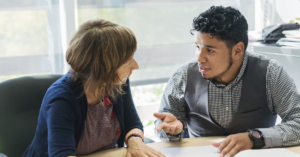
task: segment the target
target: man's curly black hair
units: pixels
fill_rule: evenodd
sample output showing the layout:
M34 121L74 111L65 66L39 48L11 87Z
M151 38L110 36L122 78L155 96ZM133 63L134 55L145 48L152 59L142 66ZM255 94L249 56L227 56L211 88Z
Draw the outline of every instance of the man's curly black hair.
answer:
M216 6L212 6L211 8L206 11L202 13L197 17L194 18L193 23L193 29L191 29L191 34L194 31L198 31L201 33L208 33L214 37L215 37L220 40L225 42L230 51L232 47L240 41L244 43L245 50L246 50L248 43L248 34L247 36L248 28L248 24L244 16L237 9L230 7Z

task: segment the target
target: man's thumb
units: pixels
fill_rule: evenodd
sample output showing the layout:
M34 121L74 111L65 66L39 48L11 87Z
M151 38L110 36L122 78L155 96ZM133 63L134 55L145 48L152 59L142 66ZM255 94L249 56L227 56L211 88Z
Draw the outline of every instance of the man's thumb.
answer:
M166 114L164 113L154 113L154 115L153 113L154 117L161 119L161 120L165 118L166 116Z

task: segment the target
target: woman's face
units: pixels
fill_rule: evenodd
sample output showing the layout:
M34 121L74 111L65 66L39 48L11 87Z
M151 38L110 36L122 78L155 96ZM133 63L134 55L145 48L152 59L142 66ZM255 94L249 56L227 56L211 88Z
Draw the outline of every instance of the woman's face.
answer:
M131 75L133 70L139 69L139 65L138 64L134 58L132 58L130 59L117 70L118 75L121 81L122 82L117 83L120 84L124 84L126 81L130 76Z

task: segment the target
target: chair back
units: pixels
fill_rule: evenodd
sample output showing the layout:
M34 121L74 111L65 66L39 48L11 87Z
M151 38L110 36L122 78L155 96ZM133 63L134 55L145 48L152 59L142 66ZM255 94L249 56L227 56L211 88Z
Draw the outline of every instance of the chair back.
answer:
M35 133L40 107L44 96L48 88L57 80L63 76L61 75L41 75L39 76L29 76L13 79L0 83L0 153L3 153L9 157L21 157L29 145L33 138Z

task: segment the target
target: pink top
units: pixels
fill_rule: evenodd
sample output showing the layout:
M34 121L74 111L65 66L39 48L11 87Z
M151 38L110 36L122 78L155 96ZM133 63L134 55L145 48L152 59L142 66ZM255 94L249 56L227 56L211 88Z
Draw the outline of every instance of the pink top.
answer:
M114 148L120 136L121 131L119 121L116 114L113 111L113 105L109 103L111 102L105 100L105 105L98 104L96 105L88 105L87 110L87 115L85 123L85 127L83 131L83 133L76 149L76 155L84 155L89 154L96 151L110 149Z

